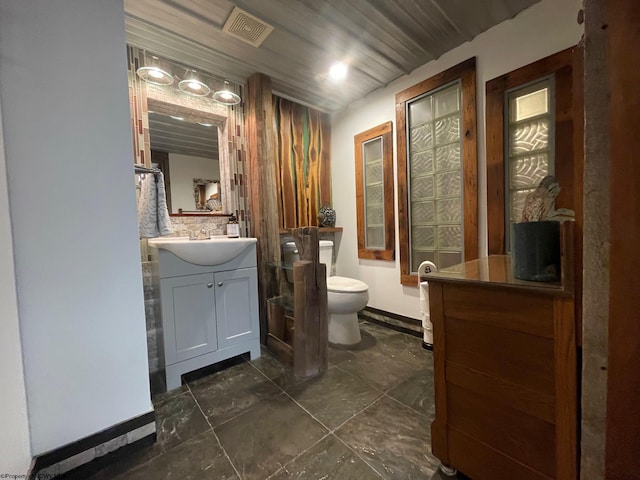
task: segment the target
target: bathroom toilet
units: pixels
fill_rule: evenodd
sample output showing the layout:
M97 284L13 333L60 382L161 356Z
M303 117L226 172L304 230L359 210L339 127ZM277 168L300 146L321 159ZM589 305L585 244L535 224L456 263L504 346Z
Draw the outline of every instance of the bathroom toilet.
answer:
M337 276L331 276L333 253L333 241L319 240L319 262L326 264L328 308L329 319L328 324L328 337L330 343L345 345L353 345L362 341L358 322L357 312L361 310L367 305L369 297L367 284L359 280ZM298 252L294 242L288 242L283 245L284 262L290 265L299 260ZM293 270L287 270L288 281L293 282Z

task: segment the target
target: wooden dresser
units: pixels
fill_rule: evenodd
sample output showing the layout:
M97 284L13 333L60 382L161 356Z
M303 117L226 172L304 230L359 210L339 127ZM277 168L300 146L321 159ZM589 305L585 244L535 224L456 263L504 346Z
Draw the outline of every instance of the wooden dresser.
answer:
M570 286L523 281L513 278L509 256L491 256L462 264L428 275L431 317L434 335L435 395L435 417L431 429L433 454L445 464L454 467L474 480L577 479L578 462L577 445L577 388L578 378L573 293Z

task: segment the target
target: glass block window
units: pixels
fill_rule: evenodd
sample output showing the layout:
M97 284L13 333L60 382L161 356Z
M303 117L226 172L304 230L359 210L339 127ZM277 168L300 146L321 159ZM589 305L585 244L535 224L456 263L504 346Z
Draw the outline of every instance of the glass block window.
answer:
M363 171L364 177L365 213L365 248L370 249L385 249L384 228L384 208L383 185L383 137L378 137L362 144Z
M382 260L393 260L395 256L394 216L393 205L394 188L392 175L393 167L392 138L393 127L392 122L387 122L357 134L354 138L355 156L356 190L356 203L358 254L359 258Z
M551 77L506 92L506 120L505 151L505 177L506 183L505 188L506 224L507 250L509 250L509 237L512 223L520 221L527 195L533 191L545 176L554 173L554 147L553 143L554 133L553 103L554 97L553 78Z
M461 152L461 81L456 81L415 99L407 105L408 164L407 169L409 192L410 263L411 273L416 273L420 264L426 260L433 261L440 269L462 262L464 258L463 213L463 179Z

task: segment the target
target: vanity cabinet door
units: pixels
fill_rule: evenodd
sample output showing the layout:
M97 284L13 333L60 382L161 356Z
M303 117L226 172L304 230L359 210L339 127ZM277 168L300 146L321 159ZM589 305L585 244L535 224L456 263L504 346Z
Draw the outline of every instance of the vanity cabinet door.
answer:
M165 357L166 364L169 365L214 351L218 348L216 323L214 275L210 273L167 278L161 280L163 323L164 331Z
M218 321L218 335L219 349L245 342L250 339L257 338L259 333L258 321L257 278L257 270L253 268L215 273L215 279L216 301Z

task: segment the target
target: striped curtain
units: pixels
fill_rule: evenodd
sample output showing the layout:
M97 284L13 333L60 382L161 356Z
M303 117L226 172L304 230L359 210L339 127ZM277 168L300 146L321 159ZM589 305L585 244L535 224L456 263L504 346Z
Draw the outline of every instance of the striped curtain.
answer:
M277 135L276 152L279 169L278 185L280 228L291 228L317 225L317 215L321 206L326 203L331 204L330 136L330 122L329 115L278 97L274 96L274 129Z

